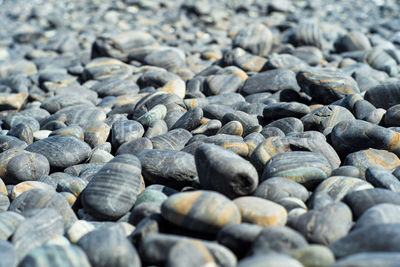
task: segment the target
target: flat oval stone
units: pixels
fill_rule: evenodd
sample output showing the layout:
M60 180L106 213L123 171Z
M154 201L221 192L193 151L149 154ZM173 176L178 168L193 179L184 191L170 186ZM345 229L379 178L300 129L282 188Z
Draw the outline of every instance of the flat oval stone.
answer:
M306 105L301 103L295 102L283 102L281 103L276 103L268 104L263 110L263 118L268 121L275 120L287 117L291 117L300 118L310 113L310 108Z
M364 50L368 50L372 47L366 35L359 31L352 31L346 34L347 35L342 36L335 41L334 45L337 52L351 51Z
M27 124L23 123L20 123L11 128L7 133L7 135L16 137L21 140L27 143L27 144L31 144L33 141L33 131L31 127Z
M182 128L191 131L193 130L200 125L201 120L203 117L203 111L201 108L197 107L189 110L179 118L175 124L170 128L172 130L178 128Z
M400 83L396 81L394 82L386 82L373 87L366 92L364 98L372 104L377 108L387 109L391 107L400 103Z
M233 47L240 47L246 50L255 55L266 56L269 52L272 46L273 38L272 32L269 29L269 28L262 24L255 24L242 29L238 31L237 35L233 38Z
M18 213L11 211L5 211L0 213L0 240L8 240L13 234L19 225L25 218L21 215Z
M343 258L343 257L362 252L376 252L380 251L385 252L399 252L400 248L399 244L397 241L399 237L400 233L400 224L382 224L380 225L372 225L353 230L349 234L338 240L334 242L329 245L329 249L334 253L336 258Z
M290 250L307 246L308 244L305 238L298 232L288 227L284 226L279 226L276 225L264 227L258 236L254 239L253 243L249 249L248 255L257 255L275 253L288 253Z
M344 176L360 178L360 173L358 168L354 166L346 165L348 166L342 166L333 170L332 171L331 176Z
M230 113L234 113L235 110L229 106L222 104L208 104L202 108L204 117L211 119L215 119L221 121L225 114ZM207 99L209 98L208 96Z
M163 120L167 113L167 109L165 106L165 105L160 104L155 106L147 112L138 118L137 117L137 121L143 125L144 127L148 127L149 126L154 122L158 120Z
M324 104L329 104L344 97L349 94L356 94L361 93L355 80L349 76L345 75L344 73L324 70L325 71L314 69L310 70L300 71L296 76L298 84L300 85L303 91L312 97Z
M400 118L398 112L399 114L400 109L400 105L395 105L387 109L383 120L386 127L390 127L391 126L395 127L396 126L400 126L399 122L398 121Z
M218 130L217 134L222 134L235 135L242 136L243 134L243 128L242 124L238 121L237 121L234 120L227 123L221 128Z
M384 224L400 223L400 218L399 214L400 209L400 205L397 205L386 203L375 205L365 211L357 221L354 227L356 229L367 226L377 224L375 225Z
M183 240L174 245L169 252L168 257L166 264L167 267L202 266L206 265L212 267L217 265L212 255L202 242L198 241L187 240Z
M267 127L274 127L278 128L284 132L284 134L286 134L294 132L302 132L304 131L304 127L302 122L298 119L293 117L287 117L285 118L279 119L267 124Z
M342 176L332 176L325 180L316 188L314 192L317 193L321 192L326 193L335 201L341 201L348 193L359 190L371 189L374 188L372 185L364 180L358 178Z
M329 133L335 125L342 121L350 120L354 120L355 118L351 112L347 109L343 107L334 105L327 105L322 107L314 109L311 113L301 118L305 130L314 130L319 131L325 133L328 129Z
M37 131L40 129L40 125L38 121L35 119L31 117L22 116L17 114L15 115L11 115L6 117L4 121L4 126L9 129L10 129L22 123L28 126L33 130L31 131Z
M362 252L351 255L345 257L340 259L330 266L335 267L360 266L379 266L386 267L395 266L400 260L400 253L394 252Z
M77 246L73 245L62 246L60 245L46 244L29 252L21 262L19 266L41 266L46 267L54 266L54 264L67 266L76 267L80 266L87 267L91 266L87 257L82 249Z
M23 212L31 210L38 209L51 208L56 210L62 216L62 220L65 228L69 228L77 219L77 218L70 206L63 196L56 192L52 191L35 188L24 192L21 195L14 199L9 208L10 211Z
M218 193L210 191L194 191L175 194L171 196L163 202L161 209L162 216L172 223L187 229L205 233L217 233L223 226L234 223L240 223L241 219L240 213L236 205L224 196Z
M109 80L107 81L103 81L96 84L91 87L90 86L90 90L95 91L98 95L98 96L103 98L109 96L119 96L127 94L135 94L139 92L139 88L136 83L126 80Z
M289 54L278 54L274 53L268 56L267 57L268 61L266 63L263 68L263 70L280 69L287 69L297 73L298 72L302 70L306 70L310 68L309 67L307 63L297 57L294 56Z
M48 175L50 170L49 162L46 157L41 154L37 153L20 153L11 158L8 162L6 171L7 175L6 179L10 183L15 184L19 182L28 181L34 181L38 179L42 175Z
M248 95L265 92L276 92L285 89L292 89L296 91L301 90L297 82L295 73L293 71L286 69L275 69L271 70L260 72L248 78L245 83L241 91L244 95Z
M144 129L142 125L136 121L130 120L119 120L115 122L114 122L111 129L112 136L111 136L113 147L118 148L121 144L134 140L134 139L142 137L144 133Z
M41 154L46 157L49 162L51 167L60 168L64 168L80 163L85 160L90 156L91 149L89 145L82 141L72 136L68 135L56 135L35 142L27 147L26 148L27 151L33 152Z
M391 130L362 120L349 120L340 122L333 128L331 136L332 145L338 153L340 155L346 155L350 153L369 148L382 149L395 153L396 155L400 155L400 133Z
M195 157L196 166L201 186L206 189L217 191L231 198L248 194L253 192L256 188L258 184L258 176L257 172L250 162L249 162L232 152L214 145L208 144L203 144L196 150Z
M396 176L395 176L389 171L379 166L375 166L377 167L370 167L366 170L365 174L366 180L376 187L378 187L388 189L394 192L400 192L400 183Z
M216 145L231 151L243 157L245 157L248 155L249 149L243 138L241 136L237 136L224 134L218 134L216 135L207 137L207 138L201 140L202 142Z
M116 157L105 165L101 170L96 173L85 189L82 196L82 203L84 210L95 217L111 220L117 219L127 213L133 206L139 193L141 170L141 165L139 159L133 155L123 154Z
M263 135L259 133L255 132L248 135L244 138L244 140L247 145L249 150L248 157L251 157L252 154L258 145L262 143L265 139Z
M147 71L136 81L141 88L149 86L153 86L156 88L169 94L174 94L183 99L185 95L186 91L186 87L185 83L178 75L162 70L155 70L151 71Z
M245 267L249 266L254 267L260 267L267 266L276 267L280 266L293 267L302 267L303 265L298 261L294 259L293 258L283 254L269 254L267 255L260 255L251 257L247 257L243 259L238 263L237 267Z
M390 76L394 77L393 76L397 75L398 72L397 67L397 62L388 54L381 48L376 47L368 51L365 55L364 61L369 64L369 65L375 69L386 72Z
M40 210L33 216L24 220L18 227L12 237L12 242L16 250L18 255L18 259L21 260L32 250L42 245L46 242L50 240L54 235L63 235L64 231L64 227L61 215L55 210L46 208Z
M152 143L150 139L145 137L141 137L143 138L138 138L123 144L119 147L116 153L116 155L125 154L130 154L135 155L144 150L148 149L152 149L153 147Z
M285 225L287 220L287 214L286 209L282 206L271 201L257 197L249 196L245 196L234 199L233 201L239 209L240 213L241 213L242 221L263 226L274 225Z
M168 255L172 247L179 242L186 240L195 241L201 241L208 250L209 250L217 264L223 267L232 267L236 266L237 260L236 256L228 249L225 247L216 243L177 235L165 234L150 234L145 237L141 243L139 248L143 261L149 264L153 264L162 265L168 259Z
M48 136L61 135L70 135L75 137L83 141L84 139L84 132L82 128L80 126L76 125L71 125L52 131L52 133Z
M168 127L167 123L163 120L156 120L151 123L147 129L144 135L144 137L148 138L152 138L159 135L166 134L168 131Z
M39 189L48 190L53 190L53 187L45 183L37 181L24 181L26 182L21 182L14 186L11 192L10 197L13 200L26 191L37 188Z
M1 265L1 266L8 267L16 267L18 263L18 259L16 250L10 242L6 240L0 240L0 256L2 260Z
M244 256L254 240L259 234L262 231L263 227L259 225L246 223L241 223L239 224L230 224L225 226L218 232L217 237L217 241L231 250L240 258Z
M204 93L208 96L213 95L217 95L237 92L242 86L243 85L243 81L239 75L227 73L225 74L221 74L217 73L214 75L210 75L205 81L205 88Z
M93 103L85 98L77 94L60 94L62 95L58 95L48 98L41 104L41 108L45 109L47 111L52 114L66 107L77 105L86 104L92 106L93 106Z
M1 135L0 136L0 153L5 151L9 149L24 149L27 145L27 143L13 136Z
M358 168L360 172L360 177L364 178L366 170L371 167L378 166L383 168L391 172L395 169L396 166L400 165L400 159L393 153L389 152L385 150L379 150L371 148L369 149L360 151L349 154L348 155L343 163L345 165L349 165L354 166Z
M103 144L107 141L110 131L111 127L107 124L102 122L98 122L92 124L85 129L84 136L84 141L88 144L93 148L99 145Z
M168 132L168 133L156 136L152 138L151 139L151 140L153 144L153 148L158 149L168 149L179 150L183 149L186 144L192 136L188 130L182 129L178 128L180 129L175 129Z
M153 149L149 150L145 150L137 154L142 166L142 174L147 184L161 184L180 189L186 186L190 186L197 175L196 168L195 159L192 155L185 152L167 149Z
M209 120L195 129L191 131L191 134L196 135L203 134L208 136L218 134L218 133L222 126L222 123L218 120Z
M294 181L298 182L308 188L312 188L316 186L330 175L331 169L329 162L320 154L312 152L297 151L295 152L286 152L275 155L268 161L264 169L261 179L263 181L269 178L278 176L287 178Z
M120 267L135 266L140 266L141 264L139 256L135 248L119 231L106 228L100 228L100 229L92 231L80 238L77 244L79 247L83 249L92 266L116 266Z
M289 251L289 255L296 259L300 262L305 266L309 267L318 266L331 266L335 262L335 258L333 254L326 246L318 245L308 245L310 246L303 247Z
M309 210L308 212L292 219L290 223L292 227L300 232L311 242L326 245L346 235L352 226L352 214L350 209L344 203L333 203L318 209Z
M304 201L308 200L309 194L306 188L300 184L294 181L281 177L273 177L268 179L261 183L253 193L253 195L262 198L276 202L284 198L290 197L294 197Z
M99 121L103 121L106 119L106 115L102 109L96 107L92 107L85 105L80 105L76 106L73 106L64 108L59 110L56 114L62 114L66 116L66 119L65 124L67 125L76 124L80 126L84 129L86 126Z
M386 189L376 188L371 189L361 190L350 192L345 196L344 201L352 210L353 214L356 219L360 217L365 211L374 206L378 204L387 203L392 204L399 205L400 201L400 195L396 193Z

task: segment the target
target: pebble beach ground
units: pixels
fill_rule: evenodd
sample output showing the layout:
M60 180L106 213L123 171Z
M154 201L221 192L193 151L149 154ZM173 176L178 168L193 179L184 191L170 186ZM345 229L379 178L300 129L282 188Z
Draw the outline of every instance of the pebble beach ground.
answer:
M215 266L230 267L326 267L400 266L400 2L392 0L368 1L212 0L88 0L84 1L0 0L0 267L32 266L43 267L119 267L156 266L179 267Z

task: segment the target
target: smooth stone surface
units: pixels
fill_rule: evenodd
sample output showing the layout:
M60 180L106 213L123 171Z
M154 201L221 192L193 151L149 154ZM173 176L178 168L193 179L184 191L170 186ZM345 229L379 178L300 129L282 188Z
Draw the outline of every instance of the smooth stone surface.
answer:
M289 254L292 257L296 259L300 262L306 267L329 266L335 262L335 258L333 254L327 247L320 245L308 245L310 246L303 247L290 251Z
M354 218L359 218L365 211L374 206L378 204L387 203L392 204L399 205L400 201L400 196L399 194L386 189L376 188L371 189L361 190L350 192L345 196L344 201L352 210Z
M329 249L333 252L336 258L340 258L362 252L399 252L400 249L399 244L397 241L399 237L400 231L400 224L385 224L381 225L372 225L360 228L352 231L347 235L340 239L334 242L329 245Z
M183 240L174 245L169 252L168 257L166 264L167 267L192 266L208 266L212 267L217 265L212 255L204 245L204 244L199 241Z
M168 149L179 150L183 149L186 144L192 136L189 131L188 131L184 129L174 129L164 134L156 136L152 138L151 139L153 146L153 148L158 149Z
M400 206L392 204L386 203L375 205L365 211L357 221L354 227L356 229L367 226L375 224L377 225L382 224L400 223L400 215L399 217Z
M262 231L263 227L259 225L252 224L246 223L241 223L239 224L232 224L224 226L217 234L217 241L231 250L240 258L244 256L254 240L259 234Z
M300 232L311 242L326 245L346 235L352 226L352 214L350 209L344 203L333 203L318 209L309 210L308 212L291 220L291 226Z
M115 148L118 148L121 144L134 140L134 139L142 137L144 133L144 129L142 125L139 123L135 121L129 120L118 120L112 124L111 133L111 137L112 143Z
M125 143L121 145L118 149L116 153L116 155L125 154L130 154L135 155L144 150L148 149L152 149L153 147L152 143L150 139L146 137L141 137Z
M91 266L87 257L82 249L77 246L73 245L68 245L64 246L58 245L46 244L29 252L22 261L19 266L44 266L42 267L51 266L68 266L79 267L77 266L87 267Z
M287 253L291 250L307 246L308 244L305 238L298 232L288 227L284 226L268 226L263 228L263 229L253 242L252 246L249 248L248 255L260 255L274 253Z
M0 266L3 267L16 267L18 263L18 260L17 253L11 242L4 240L0 240L0 256L2 260L1 259Z
M245 267L249 266L254 267L264 267L262 266L277 267L283 266L292 267L302 267L303 265L298 261L290 257L283 254L273 254L269 255L262 255L250 257L245 258L239 262L237 266L240 267Z
M13 234L14 232L22 221L24 221L24 217L21 215L15 212L11 211L4 211L0 213L0 239L4 240L8 240Z
M13 201L10 206L10 211L23 212L31 210L38 209L49 208L54 209L60 213L62 217L62 221L66 229L70 227L77 219L77 218L67 201L63 196L56 192L52 190L51 191L47 190L39 189L35 188L24 192Z
M245 196L234 199L233 201L238 208L241 214L242 220L244 222L250 223L263 226L274 225L285 225L287 220L287 214L286 209L282 206L271 201L257 197Z
M346 121L343 121L336 124L332 131L331 137L332 145L339 155L346 155L350 153L369 148L382 149L395 153L396 155L400 155L400 142L399 133L365 121L357 120L350 120Z
M218 146L209 144L203 144L196 150L195 157L196 166L200 183L203 188L219 192L231 198L248 194L253 192L256 188L258 184L258 175L256 170L250 163L234 153Z
M139 256L135 248L119 231L105 228L101 228L90 232L80 238L77 244L86 254L92 266L118 266L122 267L127 266L139 266L141 265Z
M282 199L282 198L293 197L297 198L303 201L307 201L309 194L306 188L300 184L294 181L281 177L271 177L260 184L257 188L253 193L253 195L262 198L270 200L276 202Z
M195 162L195 158L190 154L185 152L168 149L153 149L149 150L144 150L137 154L142 166L142 174L147 184L161 184L180 189L191 184L197 175Z
M32 250L42 245L46 242L50 240L54 235L62 235L64 232L64 227L61 215L57 211L53 209L49 209L45 208L40 210L33 216L24 220L17 228L11 239L14 246L16 250L18 255L18 259L21 260Z
M358 168L360 173L360 177L363 178L365 177L365 173L368 168L378 166L376 167L381 167L390 172L394 170L398 166L400 165L400 160L396 154L383 150L379 150L371 148L369 149L360 151L349 154L348 155L343 163L345 165L349 165L354 166Z
M335 267L348 267L352 266L356 267L369 266L374 266L389 267L396 266L400 259L400 253L394 252L363 252L357 253L340 259L330 266Z
M210 191L201 191L179 193L171 196L163 202L161 209L162 216L172 223L187 229L205 233L216 233L225 225L242 222L240 212L234 203L221 194Z
M341 201L347 194L355 191L362 190L370 189L375 188L371 184L361 179L352 177L342 176L331 176L320 184L315 190L313 194L321 193L325 193L329 195L334 201Z
M26 147L26 150L32 152L41 154L46 157L49 162L51 167L64 168L80 163L88 158L90 154L91 149L89 145L82 141L72 136L68 135L55 135L38 141Z
M48 175L50 170L49 162L46 157L40 154L36 153L21 153L13 157L8 161L7 168L6 172L8 173L6 178L8 182L14 184L19 182L28 181L34 181L38 179L42 175Z
M117 156L109 162L98 172L94 176L85 189L82 196L82 204L86 212L94 216L107 220L112 220L117 219L127 213L133 206L139 193L141 181L141 165L139 159L135 156L127 154Z
M396 176L395 176L389 171L379 166L375 166L377 167L371 167L366 170L365 174L366 180L376 187L378 187L388 189L394 192L400 192L400 183Z
M329 176L331 172L331 168L329 162L321 154L311 152L295 151L297 152L286 152L275 155L269 160L265 166L261 179L263 181L271 177L275 177L277 176L286 178L298 182L308 188L312 188L316 186Z

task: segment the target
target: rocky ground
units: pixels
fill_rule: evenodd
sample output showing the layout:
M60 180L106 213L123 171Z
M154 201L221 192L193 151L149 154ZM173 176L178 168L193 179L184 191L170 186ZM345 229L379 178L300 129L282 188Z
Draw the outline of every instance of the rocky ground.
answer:
M392 0L324 1L198 0L177 1L157 0L90 0L84 1L0 0L0 267L29 266L166 266L170 267L187 266L307 266L398 266L400 261L400 17L400 2Z

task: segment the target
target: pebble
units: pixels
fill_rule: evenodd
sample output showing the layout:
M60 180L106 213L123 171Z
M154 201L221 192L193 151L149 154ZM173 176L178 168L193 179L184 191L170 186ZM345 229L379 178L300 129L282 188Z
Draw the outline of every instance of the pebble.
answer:
M223 195L215 192L199 190L192 192L187 192L175 194L171 196L163 202L161 209L161 213L164 218L174 224L187 229L205 233L216 233L225 225L242 222L240 212L236 205Z
M82 204L86 212L95 217L111 220L118 219L129 211L133 206L139 193L141 181L140 175L141 169L141 165L139 159L135 156L127 154L117 156L110 161L94 175L93 179L89 182L84 191L82 197Z
M278 253L282 253L286 254L291 250L307 246L308 244L305 238L298 232L286 226L266 226L259 234L254 240L250 248L249 247L248 255L261 255Z
M329 248L334 254L337 259L341 258L358 253L363 252L399 252L399 247L396 241L399 234L400 224L383 224L379 225L373 225L367 226L353 230L349 234L334 242L329 245Z
M135 248L119 231L105 228L101 228L96 230L91 231L80 238L77 244L85 253L89 261L92 266L140 266L141 262L138 254Z
M288 152L280 153L272 157L266 164L260 180L263 181L271 177L283 177L298 182L307 188L311 188L315 187L329 176L331 172L331 168L329 163L324 156L313 152L296 151L294 152Z
M0 257L0 266L8 261L10 266L40 265L85 266L119 265L118 259L127 259L123 266L168 266L183 265L236 266L246 265L297 266L390 265L389 250L396 257L395 231L391 225L398 223L397 214L400 163L398 109L400 101L399 68L400 60L399 7L394 1L336 1L334 5L319 1L209 1L124 0L108 1L1 1L0 26L2 30L0 52L0 239L6 239L7 247ZM296 234L291 235L278 230L265 242L254 242L263 230L289 228ZM23 223L30 224L26 235L16 247L11 241ZM343 253L333 245L368 227L364 237L338 246ZM55 217L63 224L51 233L40 229ZM26 253L26 261L15 254L43 237L47 239ZM84 249L76 245L89 231L98 231ZM274 254L252 255L257 246L271 246ZM107 241L120 242L128 252L119 258L117 248ZM53 216L35 217L53 208ZM297 240L301 247L290 247L291 240ZM26 221L35 219L36 228Z
M348 193L345 197L344 200L352 210L354 218L359 218L365 211L374 206L378 204L384 203L388 203L398 205L400 202L400 196L396 193L392 191L386 189L378 188L371 189L359 190Z
M13 235L11 240L16 250L19 260L22 260L29 252L38 247L39 247L49 240L55 235L62 235L64 232L64 227L61 215L55 210L45 208L47 209L42 209L36 212L34 216L27 218L22 222L18 226Z
M234 153L228 150L212 144L203 144L195 151L195 162L200 184L205 189L214 190L223 194L230 198L246 195L251 193L258 187L258 175L256 170L250 163Z
M91 150L89 145L73 136L67 135L56 135L37 141L27 147L26 146L26 150L32 152L40 154L46 157L51 167L58 168L65 168L82 162L87 159L90 155Z
M397 252L360 252L340 259L330 266L334 267L357 266L367 266L365 265L374 266L380 266L384 267L395 266L400 259L400 254Z
M386 203L378 204L373 206L365 211L357 221L354 227L356 229L367 226L376 224L377 225L382 224L399 223L400 217L398 216L400 207L399 205L397 205Z
M327 205L321 208L310 210L306 213L292 219L290 223L292 227L302 233L310 242L326 245L339 239L347 234L352 226L352 212L348 206L340 202Z
M245 222L263 226L274 225L285 225L287 220L287 214L286 209L282 206L271 201L264 199L256 197L248 196L240 197L233 200L235 204L239 209L242 218L242 222Z
M0 254L2 261L1 259L0 266L3 267L16 267L18 263L17 253L13 245L9 241L5 240L0 240Z
M145 180L146 184L160 184L179 189L191 185L197 175L195 159L191 154L185 152L168 149L147 149L149 150L144 150L138 153L137 156L141 163L142 169L142 174Z

